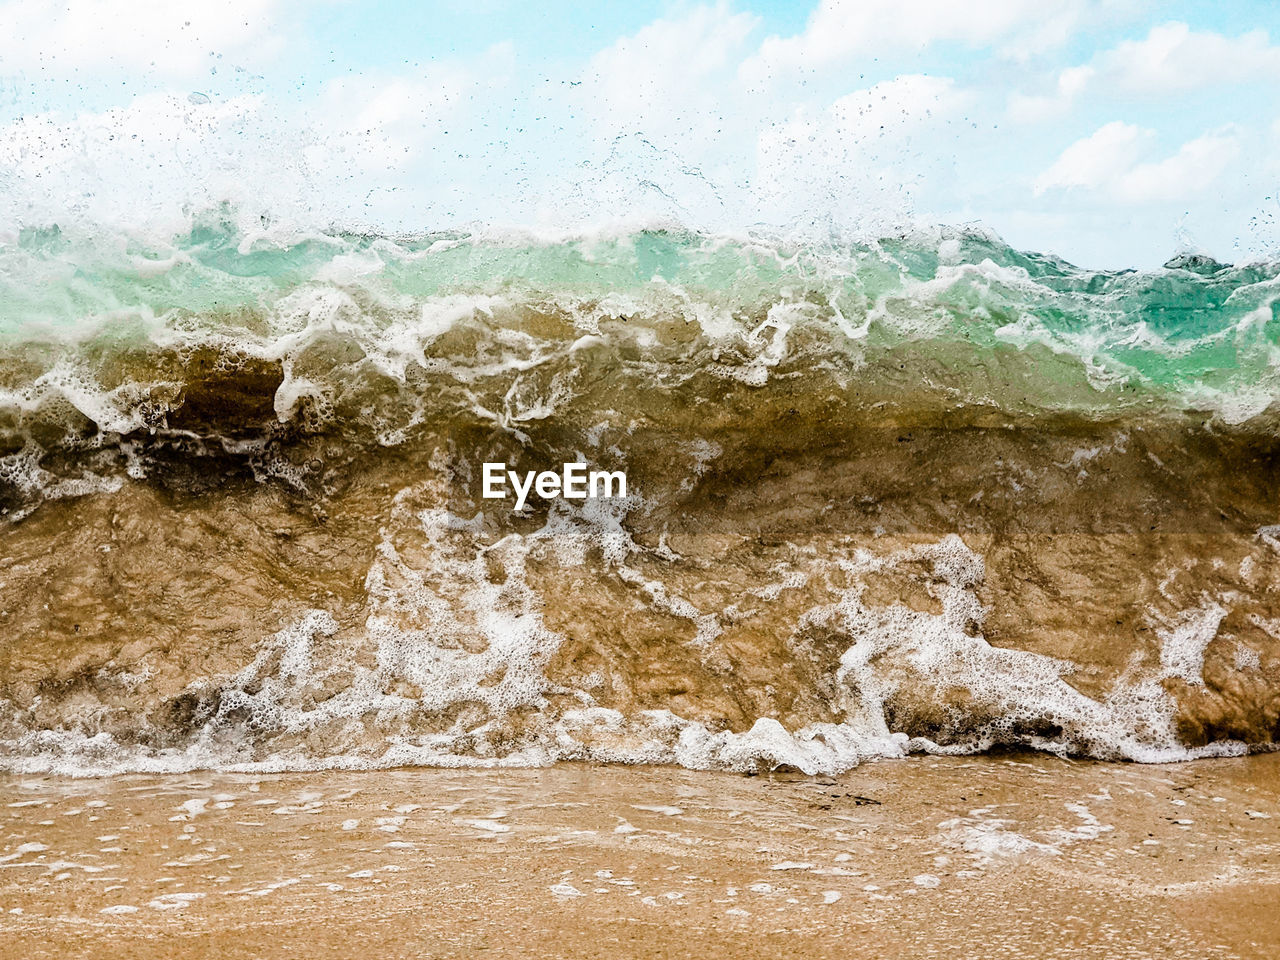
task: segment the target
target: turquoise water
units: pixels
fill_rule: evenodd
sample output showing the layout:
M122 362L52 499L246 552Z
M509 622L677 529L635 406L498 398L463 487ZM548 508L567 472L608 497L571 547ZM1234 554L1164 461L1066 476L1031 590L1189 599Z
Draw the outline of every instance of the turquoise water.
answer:
M270 226L248 231L225 211L207 214L170 238L26 228L0 248L0 359L22 371L6 375L0 406L39 404L39 379L61 364L89 383L99 379L102 352L125 349L131 354L129 377L145 384L147 351L202 343L282 360L314 334L346 340L367 357L391 350L399 373L450 325L503 314L499 326L518 327L531 315L564 317L573 329L555 336L594 334L603 315L650 327L661 344L667 320L695 326L703 346L732 348L749 360L762 351L793 361L804 351L855 376L869 355L928 352L949 371L941 375L964 394L964 370L1017 351L1043 373L1044 393L1024 375L1016 389L1035 406L1105 407L1136 396L1241 422L1264 411L1280 393L1280 263L1229 266L1194 257L1153 272L1082 270L1052 256L1016 251L991 234L941 229L864 243L797 244L762 235L715 236L675 229L551 238L525 233L451 233L404 237L291 231ZM688 354L685 362L708 362L706 352ZM800 330L809 332L808 347L794 344Z

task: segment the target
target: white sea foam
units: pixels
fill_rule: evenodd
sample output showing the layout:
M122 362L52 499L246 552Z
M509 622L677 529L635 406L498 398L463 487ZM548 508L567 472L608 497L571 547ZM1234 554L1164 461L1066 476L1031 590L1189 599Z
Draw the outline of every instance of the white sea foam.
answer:
M232 677L197 680L194 689L218 689L218 712L184 748L155 751L118 744L107 733L43 730L28 732L9 751L8 765L16 770L76 773L185 770L206 767L247 770L387 767L406 764L528 766L572 758L742 770L784 764L810 773L843 771L867 759L904 756L911 751L950 753L981 750L1005 741L1053 751L1158 761L1243 751L1239 744L1221 743L1194 750L1182 746L1175 730L1173 701L1159 683L1164 676L1199 683L1204 654L1227 610L1217 602L1187 613L1162 634L1161 672L1127 679L1103 699L1090 699L1063 680L1072 665L1035 653L991 647L980 633L984 612L975 592L984 575L982 558L955 535L892 552L857 551L813 562L842 574L836 601L812 607L794 628L831 631L847 644L834 677L843 719L790 730L773 717L760 717L745 731L714 730L669 710L643 710L629 715L594 705L587 690L574 692L582 706L549 711L545 665L564 640L543 621L539 598L523 572L532 558L552 556L574 564L590 547L601 551L622 583L643 581L633 563L642 550L621 528L618 512L591 506L555 509L542 529L489 542L483 515L462 518L440 509L415 510L415 490L405 490L365 580L369 609L362 631L340 642L335 616L317 608L265 639L253 661ZM888 722L889 705L918 689L959 690L974 706L945 744L895 731ZM940 605L939 613L864 603L865 577L907 566L931 570L930 590ZM247 720L251 730L299 736L320 747L277 749L264 758L247 755L248 742L222 734ZM517 710L534 717L523 742L510 749L485 735ZM668 593L642 591L656 607L694 620L720 618ZM410 733L414 717L462 709L455 722L428 733ZM806 580L778 570L779 583L752 592L765 604ZM395 530L414 530L421 544L408 556L396 542ZM336 693L318 701L310 693L334 674L344 678ZM180 820L200 816L209 799L195 797L182 803ZM310 801L275 805L277 813L308 813L323 801ZM467 824L494 834L509 829L494 818L471 818ZM376 830L398 830L404 815L378 819ZM489 563L497 561L506 575L500 583L491 579ZM380 740L364 733L370 723L384 732ZM363 649L373 654L353 662L350 652ZM1017 838L987 837L1016 845Z

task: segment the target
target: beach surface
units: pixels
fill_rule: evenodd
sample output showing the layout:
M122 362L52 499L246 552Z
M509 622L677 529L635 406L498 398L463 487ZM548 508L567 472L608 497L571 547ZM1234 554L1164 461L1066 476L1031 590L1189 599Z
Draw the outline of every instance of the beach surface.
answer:
M8 775L0 782L0 957L351 957L354 951L377 957L817 957L892 956L1273 958L1280 937L1280 755L1161 765L1114 764L1021 754L872 762L839 777L719 774L668 768L564 764L536 770L415 769L270 775L219 773L78 779Z

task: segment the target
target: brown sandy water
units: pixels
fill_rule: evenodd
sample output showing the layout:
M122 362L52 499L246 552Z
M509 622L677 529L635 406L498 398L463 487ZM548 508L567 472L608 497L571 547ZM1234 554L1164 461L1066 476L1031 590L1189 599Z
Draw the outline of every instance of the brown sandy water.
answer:
M0 783L0 957L133 957L537 957L787 956L1271 958L1280 945L1280 755L1168 765L1111 764L1015 754L871 763L839 777L711 774L676 769L574 764L520 771L393 770L363 773L134 775L94 780L7 776Z
M824 448L799 439L785 455L745 442L700 465L704 449L637 435L630 503L539 501L524 516L477 496L477 462L513 452L448 435L357 457L328 490L309 494L243 476L215 457L204 482L176 468L111 491L52 501L3 529L0 563L0 754L5 769L98 773L262 766L272 769L578 759L837 772L871 756L1012 744L1100 758L1171 759L1271 745L1280 729L1280 543L1268 525L1277 515L1268 435L1215 438L1186 422L1144 432L1131 426L921 433L828 427ZM571 447L547 447L546 462L572 456Z
M1174 760L1268 749L1280 739L1280 438L1274 351L1274 265L1235 269L1204 261L1149 274L1096 274L1003 248L988 236L900 239L853 250L796 250L665 231L595 244L336 236L296 247L256 246L219 217L181 241L192 255L157 284L138 285L128 267L56 232L27 234L4 268L13 306L0 325L0 770L84 774L624 761L743 771L843 772L870 758L1015 746L1099 759ZM533 499L524 511L480 495L483 462L536 472L575 462L628 475L626 499ZM63 277L78 262L85 287L22 283L22 277ZM340 250L359 255L372 272L352 275Z

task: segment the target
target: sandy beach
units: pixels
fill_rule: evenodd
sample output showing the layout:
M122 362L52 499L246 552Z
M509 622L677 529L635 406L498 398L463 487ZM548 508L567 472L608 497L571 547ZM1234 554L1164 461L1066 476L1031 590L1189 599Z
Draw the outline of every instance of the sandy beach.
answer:
M271 775L207 774L78 779L8 776L0 784L0 956L25 960L46 957L350 957L437 957L894 956L1270 958L1280 937L1280 755L1157 766L1100 763L1015 754L871 763L839 778L711 774L674 769L564 765L538 770L409 770Z

